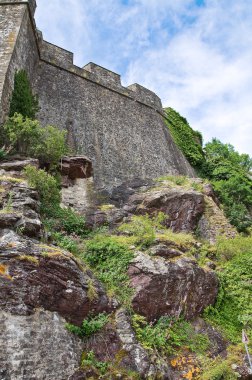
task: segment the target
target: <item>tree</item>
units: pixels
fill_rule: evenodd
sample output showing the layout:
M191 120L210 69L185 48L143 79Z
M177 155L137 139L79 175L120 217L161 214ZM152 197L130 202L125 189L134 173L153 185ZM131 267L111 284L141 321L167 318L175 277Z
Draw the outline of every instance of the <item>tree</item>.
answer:
M33 95L29 80L27 74L25 70L20 70L15 73L14 82L14 88L10 104L10 109L9 116L12 117L15 113L19 113L23 115L23 117L27 117L31 119L34 119L39 109L38 102L38 98Z

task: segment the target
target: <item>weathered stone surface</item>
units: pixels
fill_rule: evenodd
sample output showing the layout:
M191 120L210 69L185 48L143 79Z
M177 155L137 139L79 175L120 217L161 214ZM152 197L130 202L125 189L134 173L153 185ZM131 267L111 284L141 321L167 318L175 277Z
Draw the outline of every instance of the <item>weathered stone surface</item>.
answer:
M168 259L180 256L183 254L179 249L176 249L168 246L164 244L159 244L150 248L149 252L151 255L163 257L167 259Z
M192 319L200 314L206 306L214 303L218 292L218 283L217 278L214 272L200 268L194 260L184 257L168 261L162 258L152 258L145 253L139 252L130 266L128 272L131 279L131 286L136 290L132 301L132 305L135 312L145 316L150 322L164 315L179 317L181 315L188 319Z
M0 185L2 189L0 193L0 206L2 210L0 210L0 228L10 228L19 229L24 234L31 237L39 237L41 234L42 226L39 214L39 204L37 191L29 187L26 182L21 182L12 177L8 177L8 172L4 171L5 176L0 177Z
M37 168L39 167L39 162L37 159L27 158L28 159L23 159L11 160L0 162L0 170L2 169L9 172L10 171L22 171L25 167L29 165L33 166Z
M47 310L55 311L72 323L80 324L89 313L97 313L112 310L109 301L102 287L89 271L78 264L72 255L53 246L47 246L20 236L9 230L2 230L0 237L0 263L3 267L3 273L0 272L0 309L13 314L22 315L28 315L33 314L38 307L42 307ZM89 295L90 287L96 295L93 297Z
M62 205L67 207L71 207L78 212L82 214L88 215L90 209L94 211L94 206L96 202L96 195L94 190L93 177L87 178L78 178L73 181L69 181L68 177L64 177L64 184L61 190L61 199Z
M223 212L215 201L215 197L211 195L211 196L204 195L204 199L205 207L205 212L201 217L198 224L198 232L202 238L203 238L214 244L219 236L224 236L227 238L234 238L237 234L236 230L228 221Z
M0 323L1 327L0 340L0 379L3 380L54 380L58 379L63 380L67 380L75 371L78 367L82 350L82 342L72 334L67 331L64 325L66 321L56 313L52 313L44 310L37 310L33 315L25 316L13 315L10 313L0 311Z

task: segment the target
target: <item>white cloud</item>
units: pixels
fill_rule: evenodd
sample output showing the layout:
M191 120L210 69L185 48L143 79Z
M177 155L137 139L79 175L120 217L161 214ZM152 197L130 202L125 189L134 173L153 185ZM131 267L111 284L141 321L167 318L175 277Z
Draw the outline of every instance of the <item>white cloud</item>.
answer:
M80 66L92 61L122 74L123 83L129 84L137 82L155 91L161 98L164 105L173 107L189 120L192 127L201 131L206 141L214 137L233 144L239 150L252 154L251 122L252 118L252 73L251 69L252 53L252 2L248 0L206 0L204 6L196 6L196 0L130 0L126 2L121 0L59 0L38 0L37 21L47 40L74 51L76 63Z

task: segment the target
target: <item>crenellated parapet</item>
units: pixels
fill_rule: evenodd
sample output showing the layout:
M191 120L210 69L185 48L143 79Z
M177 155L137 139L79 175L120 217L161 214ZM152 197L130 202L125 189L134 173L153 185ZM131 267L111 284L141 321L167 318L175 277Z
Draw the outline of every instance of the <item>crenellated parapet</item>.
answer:
M94 74L98 78L105 84L107 83L108 85L112 84L121 86L121 80L120 75L102 67L94 63L91 62L89 63L83 67L83 69L89 72Z
M38 54L41 60L58 67L58 68L66 70L87 80L89 80L99 85L120 93L122 95L128 98L146 105L162 112L162 106L160 98L153 92L137 84L132 84L126 88L121 85L121 79L120 75L96 64L91 62L87 64L82 68L79 67L73 64L73 53L44 40L41 32L36 29L34 17L36 6L36 0L0 0L0 5L27 5L28 7L31 18L31 24L34 30L34 35L36 39Z
M70 69L73 65L73 53L57 46L43 40L40 44L40 56L42 60L48 61L58 66L66 69Z

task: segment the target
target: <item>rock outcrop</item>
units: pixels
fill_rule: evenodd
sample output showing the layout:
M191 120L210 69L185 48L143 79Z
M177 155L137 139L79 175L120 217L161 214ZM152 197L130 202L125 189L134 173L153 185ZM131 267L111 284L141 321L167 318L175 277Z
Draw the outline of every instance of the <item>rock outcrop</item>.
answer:
M56 247L42 244L20 236L9 230L2 230L0 235L1 267L2 269L0 279L1 284L0 291L0 309L18 315L29 315L35 313L36 308L42 308L59 314L67 320L73 323L80 325L84 318L90 313L96 314L100 312L111 310L108 299L101 285L95 280L90 271L81 266L71 254ZM91 286L95 295L91 298L90 293Z
M0 177L0 205L1 209L0 214L0 228L12 228L18 230L24 234L33 237L40 237L42 227L39 213L39 207L38 194L35 190L31 189L23 179L19 179L20 171L11 171L12 175L7 171L2 170ZM15 166L20 168L19 163L15 163ZM30 163L27 159L26 163ZM15 174L15 177L11 176Z
M135 333L131 325L130 317L126 311L120 308L115 314L113 323L109 323L104 329L87 340L84 346L84 354L91 351L95 353L97 360L111 363L111 369L109 374L103 376L104 379L114 379L118 378L127 380L128 378L127 371L136 372L134 373L139 374L142 379L149 379L172 380L173 378L169 365L160 358L155 358L145 349L141 345L137 340ZM77 371L71 380L81 380L92 377L97 380L99 376L95 369L88 368L84 368Z
M152 258L147 253L139 252L130 266L128 271L131 281L131 285L134 289L135 293L132 300L132 305L135 312L144 316L150 321L154 321L165 315L176 317L184 316L187 319L193 319L203 311L205 307L215 302L218 290L218 283L216 275L213 271L200 268L196 262L190 258L183 257L170 260L166 260L161 257Z

